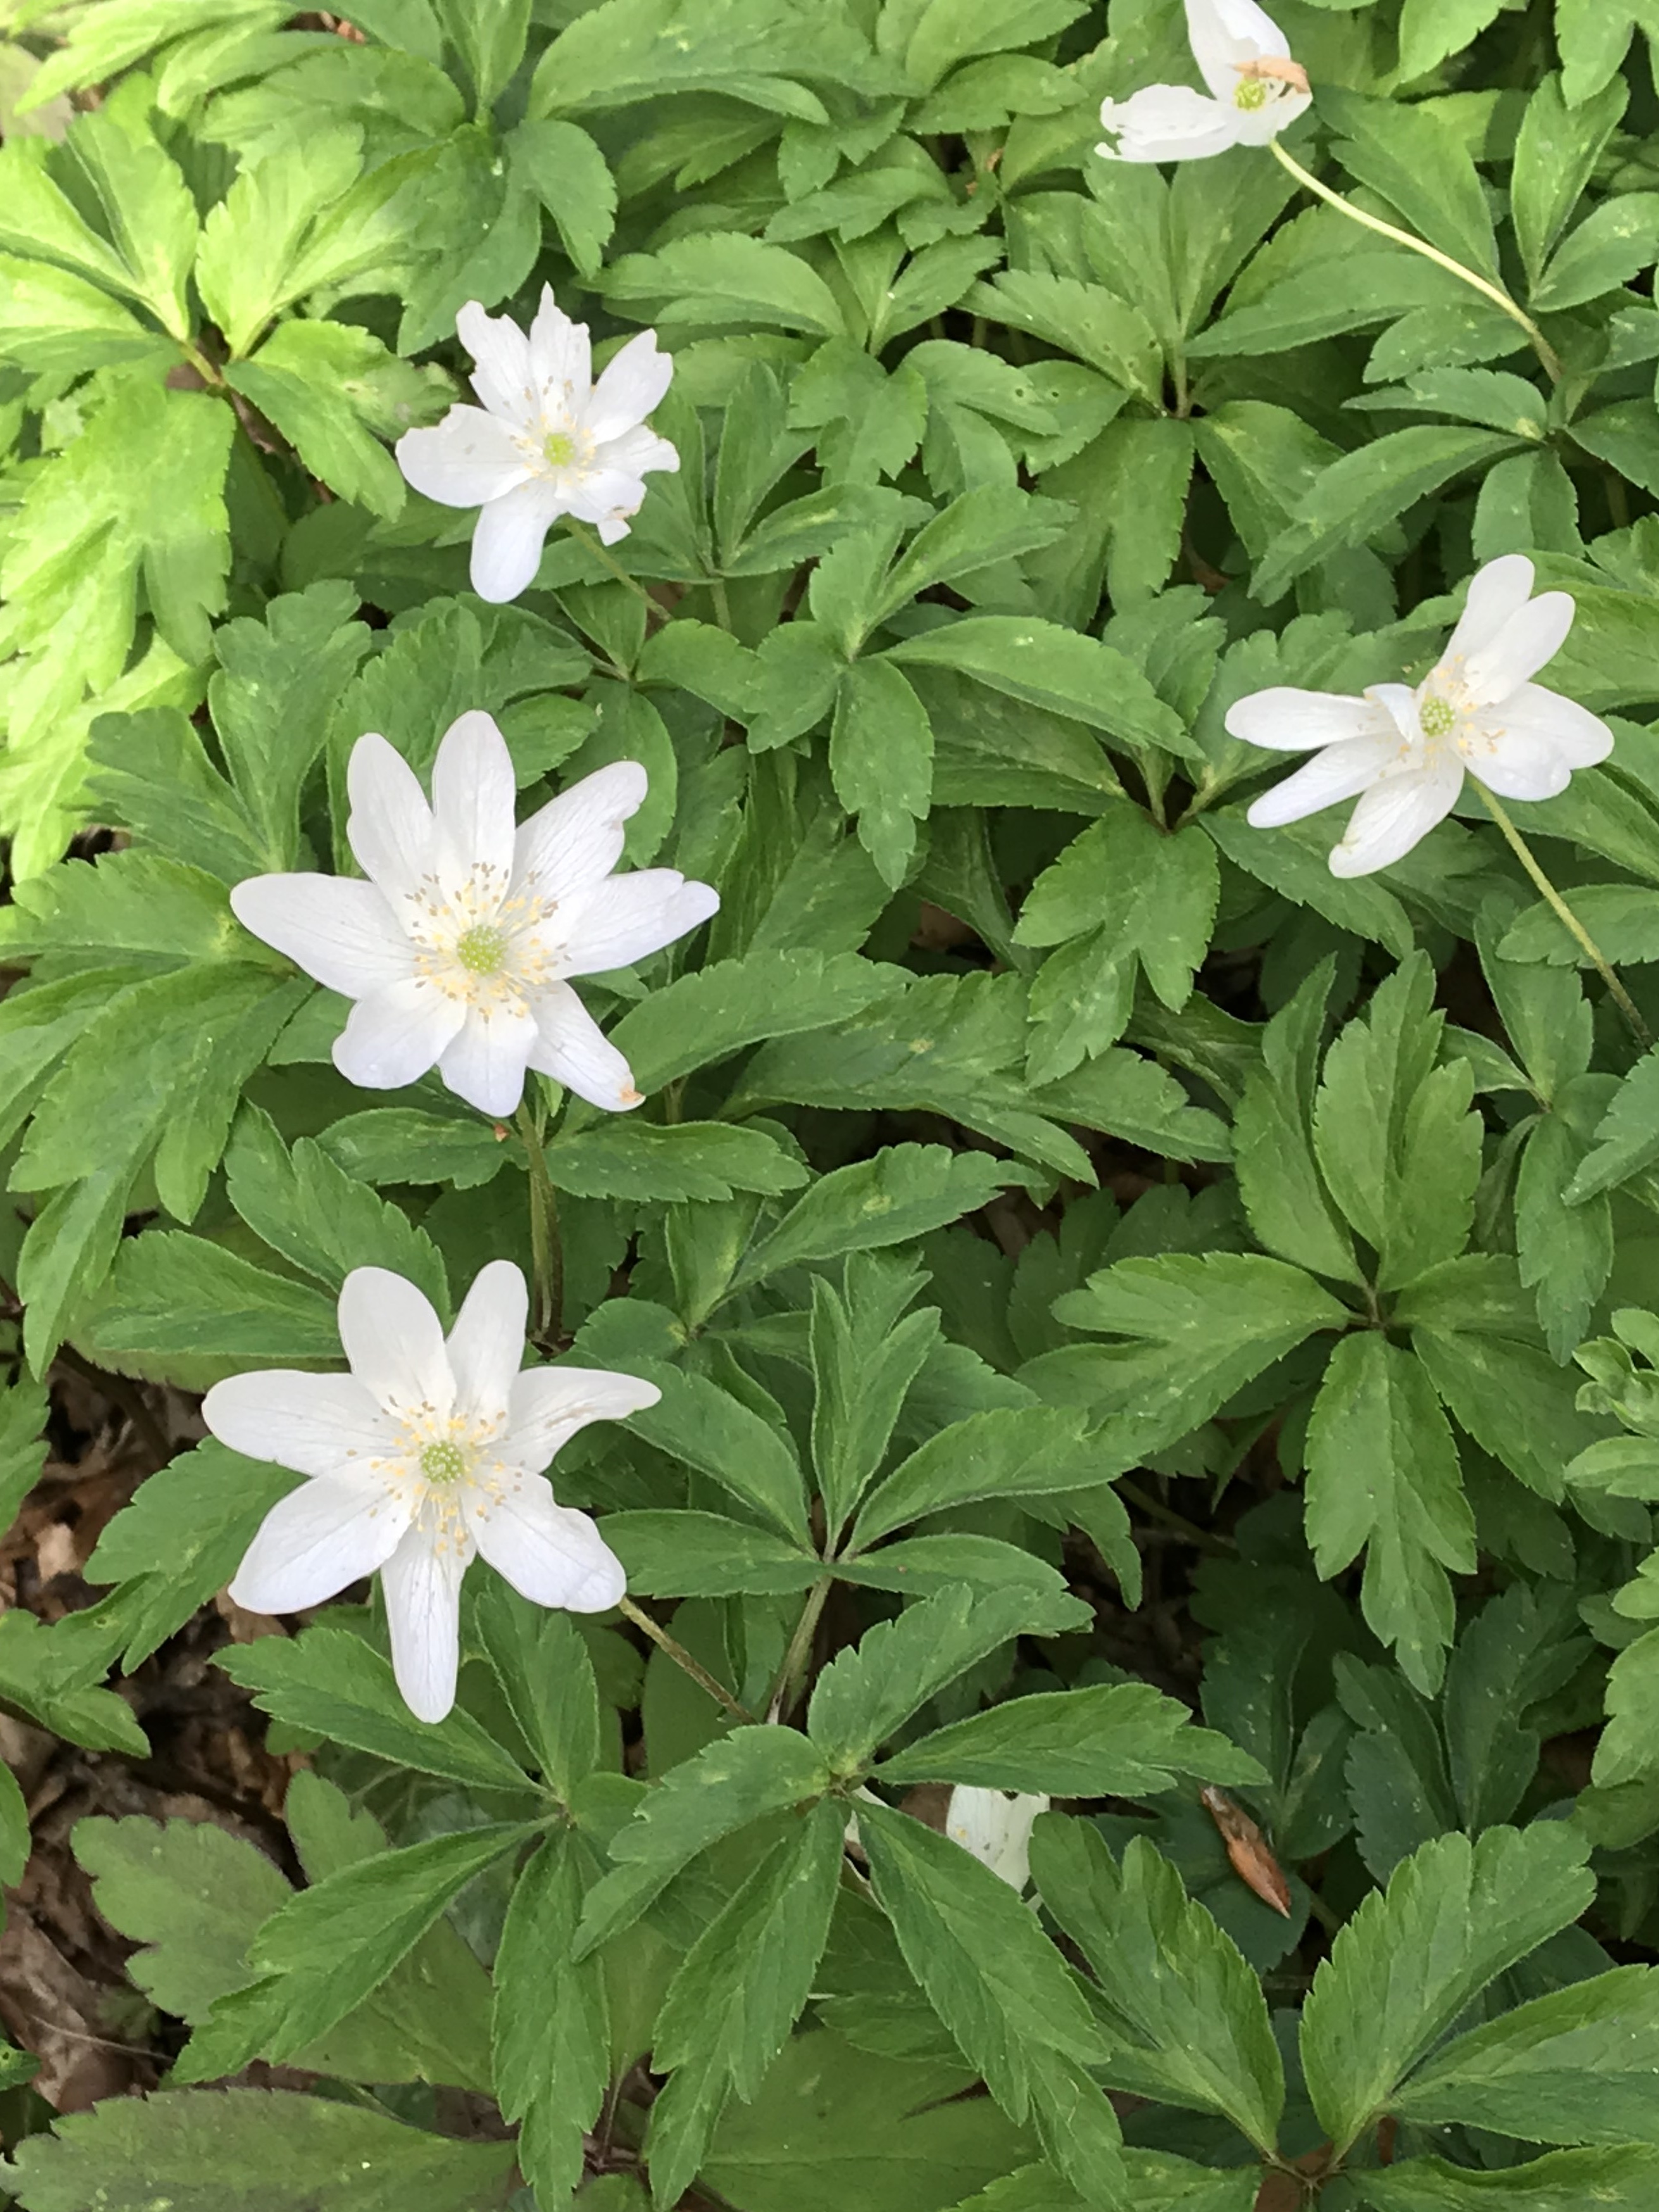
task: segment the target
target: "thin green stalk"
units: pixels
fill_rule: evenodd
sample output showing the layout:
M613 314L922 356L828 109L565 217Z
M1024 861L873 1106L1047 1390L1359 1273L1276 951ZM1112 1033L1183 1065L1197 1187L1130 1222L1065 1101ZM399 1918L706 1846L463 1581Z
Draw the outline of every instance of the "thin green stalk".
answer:
M643 600L649 614L653 615L659 620L666 620L666 611L634 576L621 566L598 537L568 515L565 519L566 527L572 535L638 598Z
M1120 1497L1151 1517L1182 1534L1198 1548L1228 1556L1237 1552L1237 1545L1233 1540L1204 1529L1138 1486L1121 1479L1113 1485Z
M835 1577L826 1574L812 1585L774 1683L768 1705L767 1722L778 1723L793 1702L798 1685L805 1671L814 1635Z
M1487 809L1536 889L1590 960L1644 1050L1650 1048L1654 1040L1643 1018L1619 976L1567 902L1542 869L1523 836L1499 801L1478 779L1473 779Z
M1412 250L1452 274L1482 295L1523 330L1553 383L1559 381L1563 374L1562 362L1537 325L1504 289L1413 234L1362 210L1328 186L1291 156L1276 138L1268 142L1269 149L1282 167L1311 192L1351 220Z
M556 1193L552 1183L536 1118L527 1102L520 1104L515 1121L529 1161L531 1232L534 1291L532 1336L537 1343L553 1343L559 1336L562 1318L563 1274L562 1245L558 1229Z
M709 577L709 587L720 628L729 633L732 630L732 623L725 577L716 574Z
M670 1633L625 1595L619 1601L619 1610L687 1674L738 1721L754 1725L755 1717Z

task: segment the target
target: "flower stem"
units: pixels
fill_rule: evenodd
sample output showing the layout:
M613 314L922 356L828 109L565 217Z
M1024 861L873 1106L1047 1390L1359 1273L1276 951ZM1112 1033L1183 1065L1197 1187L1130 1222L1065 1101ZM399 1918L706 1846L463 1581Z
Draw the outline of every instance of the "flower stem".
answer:
M624 1595L618 1601L619 1611L738 1721L753 1725L755 1717L686 1648Z
M568 515L565 519L566 527L575 538L637 597L643 600L648 613L661 620L666 619L666 611L635 578L622 567L598 537Z
M1314 194L1352 221L1419 253L1477 290L1523 330L1552 381L1559 383L1564 372L1560 360L1535 323L1504 289L1414 234L1364 211L1323 184L1318 178L1296 161L1275 138L1268 141L1269 149L1283 167Z
M780 1722L793 1700L797 1683L804 1671L817 1624L834 1582L834 1577L826 1574L812 1585L780 1668L768 1703L767 1721L775 1723Z
M548 1168L539 1127L527 1102L519 1108L516 1121L530 1167L531 1234L535 1293L532 1336L539 1344L549 1345L557 1340L562 1321L563 1272L556 1193Z
M1616 973L1574 912L1544 872L1519 830L1498 799L1476 778L1473 778L1486 806L1536 889L1583 950L1604 981L1643 1049L1651 1047L1653 1039L1644 1019Z

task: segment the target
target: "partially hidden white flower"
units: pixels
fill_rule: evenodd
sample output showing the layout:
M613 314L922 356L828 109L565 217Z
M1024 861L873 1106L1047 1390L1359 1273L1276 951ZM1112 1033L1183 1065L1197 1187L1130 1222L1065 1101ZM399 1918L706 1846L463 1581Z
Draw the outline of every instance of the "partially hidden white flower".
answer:
M512 1115L520 1102L526 1067L548 1074L595 1107L621 1111L642 1103L626 1060L605 1037L566 979L619 969L667 945L712 915L720 903L715 890L666 868L615 875L626 822L647 796L647 772L634 762L614 763L577 782L515 830L514 767L504 738L489 714L464 714L443 737L433 767L431 805L404 758L380 734L360 738L348 763L349 842L368 880L309 873L275 874L244 879L229 895L238 920L318 981L356 1001L332 1051L339 1073L365 1089L400 1089L435 1066L450 1091L490 1116Z
M646 419L663 398L673 374L672 358L657 349L654 331L641 332L622 347L594 383L587 326L570 321L544 285L541 303L527 335L507 317L490 318L477 301L469 301L457 314L457 332L476 364L471 381L482 406L454 405L437 426L406 431L394 449L398 465L414 489L445 506L480 508L471 548L471 578L475 592L495 604L513 600L534 580L547 532L564 514L593 526L607 545L624 537L646 495L646 473L679 469L677 448L646 427Z
M953 1789L946 1810L945 1832L1017 1891L1023 1891L1030 1878L1029 1853L1031 1831L1037 1817L1049 1808L1049 1796L1024 1793L1010 1795L999 1790L961 1785Z
M1358 697L1277 687L1246 696L1229 709L1224 724L1233 737L1273 750L1315 752L1316 757L1255 801L1247 817L1257 828L1284 825L1362 793L1328 864L1340 878L1366 875L1397 862L1452 810L1467 772L1500 797L1540 801L1565 790L1572 771L1605 760L1613 744L1608 726L1577 703L1528 680L1562 647L1575 615L1573 598L1558 590L1531 599L1535 570L1526 556L1510 554L1488 563L1472 579L1462 615L1441 660L1416 690L1397 684L1377 684Z
M314 1606L378 1570L381 1573L397 1683L410 1708L422 1721L440 1721L454 1703L460 1584L476 1548L524 1597L543 1607L593 1613L614 1607L625 1591L625 1572L588 1515L557 1504L542 1471L571 1436L593 1419L623 1418L658 1401L654 1385L625 1375L561 1366L520 1370L527 1314L526 1279L511 1261L491 1261L477 1275L447 1339L428 1300L404 1278L375 1267L349 1273L338 1297L338 1326L350 1373L251 1372L215 1384L203 1406L210 1431L232 1449L298 1471L309 1478L268 1513L229 1587L234 1601L258 1613L283 1615Z
M1102 127L1118 137L1115 147L1101 143L1095 150L1107 158L1138 162L1160 162L1212 156L1237 145L1265 145L1308 109L1311 98L1305 71L1290 58L1286 37L1253 0L1185 0L1188 39L1209 97L1188 86L1156 85L1137 91L1124 103L1107 100L1101 107Z

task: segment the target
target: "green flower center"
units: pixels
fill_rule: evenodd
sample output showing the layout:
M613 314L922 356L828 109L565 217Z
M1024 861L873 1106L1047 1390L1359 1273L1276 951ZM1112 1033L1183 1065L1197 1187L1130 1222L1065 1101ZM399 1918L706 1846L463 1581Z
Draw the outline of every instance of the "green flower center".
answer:
M1420 726L1425 736L1432 739L1443 738L1453 731L1457 719L1455 710L1447 700L1438 696L1432 696L1422 702L1419 711Z
M1269 88L1266 82L1259 78L1245 77L1241 80L1235 90L1235 104L1238 109L1249 112L1259 111L1266 106L1269 96Z
M428 1483L447 1485L459 1481L467 1473L467 1458L459 1445L451 1441L443 1440L431 1443L422 1449L419 1463L422 1474Z
M576 459L576 448L573 438L565 432L553 432L545 438L544 451L550 465L561 468L571 466Z
M502 930L489 925L477 925L465 932L456 942L455 953L461 965L471 973L482 975L497 972L503 964L507 951L507 940Z

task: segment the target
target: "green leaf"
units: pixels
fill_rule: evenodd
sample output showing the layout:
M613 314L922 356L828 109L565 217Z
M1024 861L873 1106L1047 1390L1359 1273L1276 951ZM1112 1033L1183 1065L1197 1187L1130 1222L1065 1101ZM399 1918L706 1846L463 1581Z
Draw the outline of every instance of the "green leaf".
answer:
M1364 2174L1362 2202L1373 2212L1480 2212L1498 2203L1513 2212L1577 2212L1592 2203L1639 2212L1659 2185L1659 2151L1633 2144L1615 2149L1571 2150L1550 2154L1530 2162L1493 2170L1455 2166L1435 2158L1415 2157L1388 2171Z
M826 1570L818 1556L751 1524L701 1511L645 1510L609 1514L605 1522L605 1539L624 1564L630 1587L648 1590L654 1597L722 1596L745 1594L787 1593L809 1589Z
M212 1381L259 1362L335 1363L340 1356L334 1303L311 1287L256 1267L205 1239L178 1231L152 1232L121 1243L114 1267L97 1299L79 1311L74 1324L75 1342L86 1354L116 1370L204 1389Z
M1196 359L1267 356L1371 325L1417 309L1443 313L1461 301L1459 281L1403 250L1345 246L1342 251L1285 270L1261 295L1236 305L1189 341L1188 350ZM1291 440L1291 450L1305 455L1325 443L1305 433ZM1195 427L1201 453L1212 443L1200 422ZM1229 416L1258 402L1226 402Z
M492 1575L477 1594L473 1617L492 1669L546 1787L565 1804L600 1761L600 1717L594 1669L588 1645L568 1614L530 1603L501 1577Z
M46 1390L42 1383L20 1380L0 1390L0 1526L11 1527L25 1498L40 1479L49 1448L44 1436L50 1407Z
M32 374L81 374L89 369L131 364L159 356L166 360L173 350L108 293L71 272L42 262L0 256L0 282L6 285L8 324L0 336L0 354Z
M1571 1381L1541 1346L1504 1335L1450 1327L1413 1325L1413 1346L1443 1402L1462 1429L1540 1496L1554 1500L1562 1495L1564 1468L1598 1434L1595 1423L1575 1410Z
M1150 401L1157 400L1163 356L1154 331L1139 309L1104 285L1042 272L1006 270L988 283L974 285L965 304L988 319L1027 331L1096 369L1115 384Z
M520 2124L516 2157L526 2179L550 2204L571 2193L583 2176L584 2135L598 2118L611 2075L609 2013L603 1970L596 1960L573 1964L570 1953L582 1902L581 1844L568 1829L547 1837L523 1869L514 1885L497 1955L492 2035L495 2093L505 2119Z
M447 390L403 363L368 331L331 322L293 320L282 324L250 359L228 365L226 379L291 442L308 471L340 496L392 521L405 503L404 480L393 457L374 433L393 436L442 412Z
M482 118L509 82L523 58L531 17L531 0L436 0L447 34L462 58L474 90L475 112Z
M1472 1834L1511 1819L1536 1771L1540 1741L1536 1732L1520 1724L1521 1709L1516 1692L1547 1642L1541 1610L1525 1584L1518 1584L1490 1601L1465 1627L1449 1665L1442 1716L1451 1778L1466 1831Z
M741 1728L709 1743L695 1757L673 1767L609 1842L614 1864L588 1898L576 1948L584 1956L612 1935L634 1923L674 1877L711 1845L763 1818L821 1797L830 1786L832 1774L821 1749L793 1729Z
M865 1770L876 1751L916 1711L958 1676L1020 1634L1058 1634L1077 1618L1073 1601L1048 1597L1030 1588L1009 1587L994 1594L951 1588L909 1607L896 1619L868 1629L856 1647L842 1652L818 1677L809 1709L808 1729L812 1742L836 1773L848 1777Z
M839 336L845 325L835 295L808 263L784 246L769 245L734 231L711 231L682 237L655 253L628 253L611 264L605 285L606 298L620 304L650 301L653 322L663 327L761 324L823 337Z
M518 124L509 141L513 159L522 166L547 212L551 216L565 252L582 276L592 276L601 267L603 249L614 228L617 190L602 151L589 134L573 123L530 118Z
M265 324L295 296L289 283L311 223L343 197L356 179L362 165L362 140L356 129L326 125L307 131L301 143L283 146L244 164L229 190L205 217L194 271L197 286L235 359L250 350Z
M859 85L867 82L867 49L837 9L817 19L773 0L605 0L605 4L583 13L544 50L531 86L532 114L614 108L661 94L707 90L819 124L828 119L823 105L791 76Z
M1263 605L1273 605L1294 580L1343 548L1360 546L1417 502L1469 471L1483 470L1518 444L1514 436L1451 426L1423 425L1389 434L1333 462L1297 503L1291 523L1272 541L1252 577L1251 592Z
M464 1710L457 1707L441 1723L424 1723L413 1719L398 1691L389 1662L351 1632L316 1624L295 1639L264 1638L250 1645L227 1648L215 1660L263 1711L306 1733L319 1735L390 1763L444 1778L467 1789L523 1792L530 1786L514 1759Z
M1260 2149L1273 2148L1285 2097L1284 2073L1258 1979L1234 1944L1202 1905L1187 1897L1179 1874L1145 1838L1134 1838L1117 1864L1099 1832L1088 1821L1048 1814L1038 1820L1032 1835L1033 1876L1045 1905L1087 1959L1107 2003L1133 2033L1115 2053L1159 2100L1229 2118Z
M1498 14L1503 0L1405 0L1400 24L1401 75L1407 80L1428 74L1449 56L1471 45Z
M1214 1253L1128 1259L1091 1276L1086 1287L1055 1301L1055 1316L1071 1326L1132 1340L1106 1346L1079 1346L1029 1361L1021 1376L1041 1393L1066 1403L1086 1403L1108 1426L1097 1438L1105 1470L1131 1467L1207 1419L1240 1389L1315 1332L1344 1327L1350 1316L1310 1275L1281 1261L1257 1255Z
M1412 923L1399 899L1375 878L1338 878L1330 872L1328 858L1338 834L1330 823L1317 817L1265 832L1249 824L1241 811L1220 811L1205 813L1202 822L1224 855L1243 870L1298 905L1304 905L1339 928L1384 945L1398 960L1408 957L1416 945Z
M1310 1134L1320 1032L1334 977L1334 963L1328 960L1314 971L1262 1033L1262 1063L1249 1073L1234 1122L1235 1161L1241 1195L1258 1240L1276 1255L1310 1271L1352 1284L1360 1279L1350 1238L1336 1215L1316 1164Z
M1076 1984L1053 1945L1010 1886L944 1836L884 1808L860 1802L856 1814L878 1901L890 1919L907 1963L961 2050L1012 2120L1032 2118L1048 2155L1091 2206L1121 2205L1122 2180L1116 2118L1083 2065L1104 2063L1106 2046Z
M185 291L199 237L196 206L181 170L145 131L128 129L112 110L106 109L80 116L66 143L94 189L117 248L131 275L135 291L174 338L186 338L192 325Z
M416 1283L443 1316L450 1301L441 1258L425 1232L414 1227L401 1210L338 1166L313 1139L299 1138L289 1153L270 1117L251 1104L243 1105L225 1153L227 1193L240 1218L282 1257L335 1291L357 1266L379 1266Z
M264 869L267 855L252 822L234 790L209 760L202 738L186 716L176 708L160 707L133 713L101 715L94 722L88 752L89 801L111 824L131 830L138 842L162 857L216 876L228 886ZM32 881L49 884L50 876Z
M899 1145L820 1177L775 1230L750 1249L730 1285L733 1292L792 1267L908 1242L989 1203L1006 1180L993 1159L937 1146Z
M461 2142L407 2127L380 2112L329 2100L284 2093L240 2089L163 2093L144 2099L112 2099L19 2144L13 2181L26 2212L76 2212L95 2202L110 2212L149 2212L160 2198L179 2212L208 2212L224 2203L227 2173L256 2176L268 2212L483 2212L505 2203L512 2182L513 2144Z
M1552 71L1529 94L1522 116L1510 181L1510 204L1516 238L1530 285L1535 287L1547 260L1590 179L1601 150L1616 126L1628 100L1628 88L1616 82L1573 108L1565 105L1560 76Z
M1659 193L1631 192L1597 206L1557 247L1531 295L1535 311L1552 313L1583 304L1625 284L1659 257Z
M1395 1651L1407 1678L1427 1694L1437 1690L1456 1617L1449 1573L1473 1573L1476 1564L1474 1519L1463 1492L1455 1443L1429 1377L1413 1354L1370 1330L1348 1336L1335 1348L1313 1409L1307 1432L1306 1527L1318 1573L1328 1581L1366 1549L1360 1604L1368 1625Z
M40 1621L25 1608L15 1607L0 1616L0 1697L15 1705L45 1729L91 1750L113 1750L142 1760L150 1756L150 1743L125 1700L112 1692L98 1688L64 1689L54 1665L55 1639Z
M1586 1841L1559 1823L1543 1822L1524 1832L1493 1827L1474 1843L1450 1835L1424 1845L1394 1872L1385 1893L1372 1893L1343 1929L1316 1975L1301 2020L1301 2047L1306 2081L1320 2121L1340 2154L1391 2104L1398 2085L1487 1984L1584 1911L1595 1893Z
M752 1407L709 1378L658 1361L634 1359L629 1371L656 1384L663 1395L658 1403L629 1417L626 1425L654 1446L719 1482L784 1536L804 1547L809 1542L804 1478L792 1441Z
M1257 1761L1210 1730L1194 1728L1185 1708L1144 1682L1120 1682L1020 1697L959 1720L908 1746L877 1769L877 1779L894 1785L928 1780L1064 1797L1141 1797L1170 1788L1177 1773L1248 1786L1266 1778Z
M1317 100L1320 115L1342 134L1334 150L1351 173L1391 201L1412 228L1459 261L1492 279L1498 275L1492 221L1478 174L1468 151L1431 113L1400 102L1373 99L1322 84ZM1443 2L1433 18L1437 29L1444 22L1448 10Z
M933 730L925 708L900 670L880 659L854 663L840 678L828 759L836 796L848 814L857 817L859 837L890 889L902 883L915 851L917 821L926 817L931 799Z
M331 1123L315 1140L330 1160L356 1182L372 1185L448 1183L459 1190L472 1189L489 1182L513 1157L505 1139L488 1122L410 1108L368 1109Z
M972 0L927 0L915 16L904 53L905 66L913 82L931 90L951 67L975 54L1001 53L1049 38L1086 12L1086 0L1016 0L994 21L988 19Z
M31 1850L31 1826L27 1806L19 1781L9 1765L0 1764L0 1888L14 1888L22 1881Z
M1046 1496L1084 1488L1105 1479L1082 1416L1068 1409L1033 1406L993 1409L970 1415L936 1432L892 1470L868 1501L855 1524L849 1548L860 1552L894 1530L939 1511L985 1499Z
M1085 724L1131 744L1148 744L1187 758L1193 750L1179 720L1127 656L1091 637L1052 623L1012 616L963 616L888 648L882 658L904 665L952 668L1018 701Z
M920 1286L920 1276L902 1259L870 1256L849 1260L843 1276L844 1296L822 1274L813 1278L809 1346L814 1381L811 1449L828 1532L837 1547L845 1522L880 1468L910 1387L940 1342L941 1316L930 1308L904 1316L903 1310Z
M649 1096L696 1069L717 1064L752 1043L825 1027L849 1018L900 988L896 972L848 953L828 955L805 951L761 951L742 959L720 960L654 992L625 1015L610 1036L634 1069L636 1082Z
M752 2102L813 1989L841 1876L846 1808L823 1800L757 1865L687 1953L665 1997L653 2039L653 2069L672 2069L653 2107L646 2149L654 2196L663 2203L677 2203L702 2164L728 2092Z
M1651 2083L1659 2067L1659 1971L1632 1965L1580 1981L1531 2001L1453 2040L1408 2079L1395 2102L1399 2116L1415 2124L1432 2125L1451 2119L1536 2142L1613 2143L1655 2140Z
M1646 1053L1623 1080L1595 1132L1595 1141L1567 1182L1564 1194L1571 1206L1582 1206L1601 1194L1613 1189L1651 1165L1659 1156L1659 1048Z
M1606 1197L1592 1194L1584 1202L1568 1203L1586 1159L1586 1146L1565 1117L1574 1109L1574 1091L1595 1085L1596 1096L1586 1102L1594 1112L1605 1084L1592 1077L1566 1087L1560 1111L1544 1115L1528 1139L1516 1182L1516 1231L1521 1279L1536 1291L1540 1322L1554 1358L1564 1363L1588 1333L1590 1315L1608 1279L1615 1256L1611 1207Z

